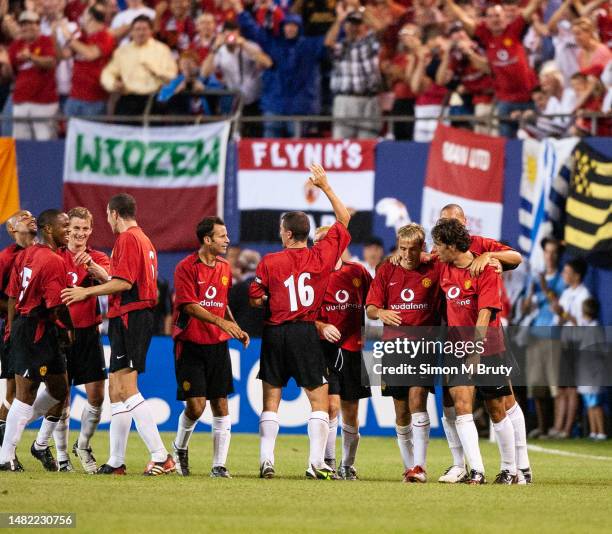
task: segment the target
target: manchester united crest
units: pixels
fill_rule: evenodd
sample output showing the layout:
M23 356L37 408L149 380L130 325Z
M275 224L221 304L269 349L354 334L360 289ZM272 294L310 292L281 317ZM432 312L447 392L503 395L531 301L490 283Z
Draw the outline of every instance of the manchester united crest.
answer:
M426 288L427 288L431 287L432 283L432 281L430 278L426 277L422 279L422 286Z
M353 278L352 281L353 286L357 288L359 288L360 287L362 283L360 279L358 278Z
M189 381L184 381L182 385L183 387L183 391L189 391L191 387L191 385Z
M47 373L47 366L41 366L39 369L39 373L41 377L44 377Z
M467 291L468 288L469 290L472 285L472 281L470 280L466 280L464 283L464 287Z
M223 286L227 286L229 282L229 278L228 277L224 275L221 279L221 282Z

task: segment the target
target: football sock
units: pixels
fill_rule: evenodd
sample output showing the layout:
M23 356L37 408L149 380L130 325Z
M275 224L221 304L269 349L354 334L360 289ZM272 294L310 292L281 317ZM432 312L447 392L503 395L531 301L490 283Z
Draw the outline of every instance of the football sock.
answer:
M231 419L229 415L225 416L213 417L212 429L213 435L213 467L218 466L225 466L229 449L231 437Z
M338 417L329 420L329 430L325 450L324 459L336 459L336 443L338 424Z
M97 407L90 404L91 403L86 403L81 415L81 428L77 446L81 449L87 449L91 439L96 430L101 418L102 410L101 406Z
M265 411L261 413L259 425L260 441L260 465L266 460L268 460L274 465L274 454L275 442L279 431L278 414L275 412L269 411Z
M132 421L132 414L127 409L123 402L117 402L111 404L110 438L110 457L107 464L115 468L119 467L125 463L125 459L126 449Z
M507 415L511 422L514 430L516 453L516 467L520 469L528 469L530 465L528 454L527 445L526 428L524 414L519 404L515 403L507 412Z
M414 466L413 444L412 439L412 427L410 424L405 426L396 426L397 441L404 466L404 469L408 469Z
M327 412L321 411L313 411L308 421L308 433L310 445L309 456L309 464L317 468L321 467L324 463L324 456L327 440L329 433L329 416Z
M197 423L197 420L193 420L187 417L184 410L179 417L179 423L177 431L177 434L175 438L174 445L177 449L183 449L183 450L188 448L189 441Z
M28 423L32 422L45 415L52 408L60 402L49 394L46 387L37 392L36 398L32 406L33 410L31 417Z
M470 468L484 474L484 467L479 447L478 433L474 422L472 414L464 414L456 417L456 430L469 464Z
M69 457L67 452L69 435L70 408L66 405L62 412L62 414L53 432L53 437L57 453L57 461L60 462L67 461Z
M429 441L430 429L430 419L427 412L420 412L412 414L413 450L414 448L414 464L425 468L427 449Z
M46 416L43 420L34 444L34 448L37 450L43 450L47 448L49 440L51 437L59 422L60 418L55 416Z
M516 475L516 457L515 436L513 427L510 419L506 416L503 420L497 423L493 423L493 427L495 432L496 441L497 441L501 459L501 470L508 470L512 475Z
M33 408L32 406L15 399L12 404L7 417L4 438L0 454L0 463L5 463L14 459L16 447L20 440L24 429L26 425L32 416Z
M343 451L342 462L342 466L353 466L355 462L355 459L360 437L358 428L342 423L342 447Z
M157 462L163 462L167 459L168 453L164 445L155 422L144 398L141 393L137 393L126 400L124 404L134 420L138 432L150 452L152 461Z
M453 460L453 465L464 467L465 464L463 448L456 428L456 415L455 408L444 406L443 409L443 414L442 423Z

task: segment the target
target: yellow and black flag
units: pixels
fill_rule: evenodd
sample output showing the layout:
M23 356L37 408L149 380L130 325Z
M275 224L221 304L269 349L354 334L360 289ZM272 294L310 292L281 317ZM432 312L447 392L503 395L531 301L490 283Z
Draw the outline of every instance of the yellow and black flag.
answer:
M608 158L584 142L580 142L575 148L573 153L574 167L570 182L570 186L566 206L565 240L569 255L585 257L589 262L602 267L612 267L612 161Z

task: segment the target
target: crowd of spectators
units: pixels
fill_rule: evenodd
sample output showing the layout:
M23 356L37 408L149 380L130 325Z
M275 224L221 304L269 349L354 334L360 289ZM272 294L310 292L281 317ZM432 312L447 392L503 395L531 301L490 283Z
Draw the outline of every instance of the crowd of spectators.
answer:
M429 142L439 120L480 132L507 136L536 137L612 133L610 116L593 117L588 112L610 112L612 97L612 18L610 0L431 0L243 0L123 0L0 0L0 103L4 109L4 119L16 117L12 132L16 138L50 139L58 135L55 117L59 112L71 116L166 114L191 116L228 114L235 110L239 99L220 95L219 88L240 93L244 116L264 116L263 123L245 122L242 136L286 137L296 135L296 122L280 120L284 116L333 115L332 129L313 121L305 123L299 134L345 138L375 138L380 136ZM385 116L414 117L414 121L385 120ZM49 120L23 121L29 117ZM478 117L468 122L466 115Z

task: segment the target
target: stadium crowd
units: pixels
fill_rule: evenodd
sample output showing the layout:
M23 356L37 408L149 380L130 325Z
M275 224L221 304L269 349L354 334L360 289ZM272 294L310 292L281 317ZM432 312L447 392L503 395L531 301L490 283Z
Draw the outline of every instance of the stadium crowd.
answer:
M226 114L236 109L238 99L209 92L222 89L240 93L244 116L333 115L334 121L331 133L320 123L305 123L300 135L373 138L385 135L396 139L431 140L438 118L481 132L506 136L610 135L610 116L594 119L587 112L609 112L612 100L612 14L609 0L545 0L488 2L483 0L245 0L17 0L0 1L0 103L4 108L3 129L10 132L10 117L51 119L59 113L82 117L102 115L140 116L144 113L192 116ZM18 121L12 125L15 138L47 140L59 134L55 120ZM273 137L293 136L295 122L263 120L263 131L257 122L245 122L241 135ZM385 121L385 115L416 118L412 121ZM476 122L452 117L476 115Z

